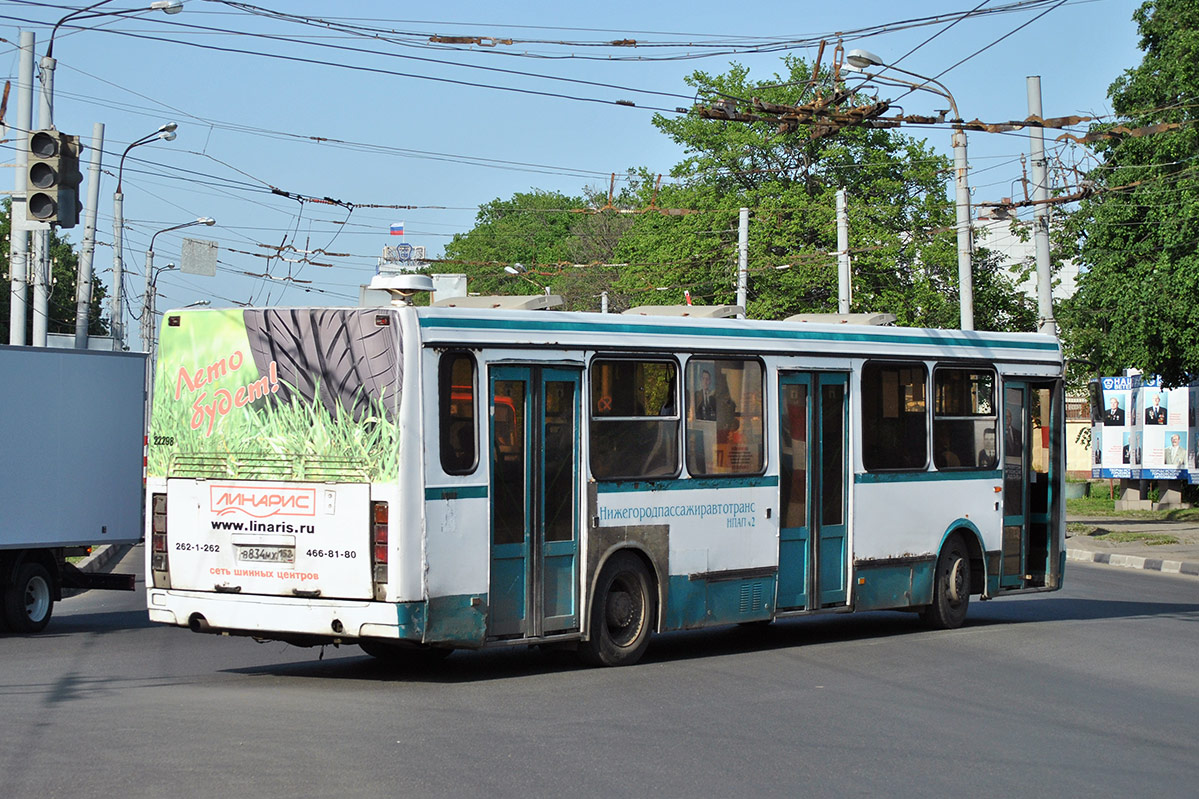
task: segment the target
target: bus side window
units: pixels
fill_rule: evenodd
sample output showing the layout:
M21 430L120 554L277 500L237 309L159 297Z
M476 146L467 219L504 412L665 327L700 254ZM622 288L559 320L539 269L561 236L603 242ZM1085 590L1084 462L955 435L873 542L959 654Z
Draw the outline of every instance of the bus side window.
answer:
M631 479L675 476L679 471L677 365L670 361L645 361L629 359L598 359L592 362L590 377L590 459L592 475L597 479Z
M998 468L995 390L995 374L992 370L956 368L937 368L934 373L934 463L938 469L969 469L990 470Z
M446 474L468 474L473 472L477 465L477 426L476 422L477 374L475 359L470 353L458 352L449 352L442 355L439 367L439 434L441 465Z
M759 474L764 467L763 396L762 366L758 361L746 359L706 359L692 358L687 362L685 387L686 407L686 460L689 473L696 476Z
M924 469L928 462L927 409L926 393L927 370L923 363L867 362L862 369L861 383L863 462L867 471Z

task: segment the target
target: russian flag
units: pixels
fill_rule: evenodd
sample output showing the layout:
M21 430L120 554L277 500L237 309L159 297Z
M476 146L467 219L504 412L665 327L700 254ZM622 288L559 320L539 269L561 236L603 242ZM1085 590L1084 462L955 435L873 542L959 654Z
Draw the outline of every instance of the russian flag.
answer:
M398 223L394 223L390 225L390 235L397 236L404 236L404 225L403 221Z

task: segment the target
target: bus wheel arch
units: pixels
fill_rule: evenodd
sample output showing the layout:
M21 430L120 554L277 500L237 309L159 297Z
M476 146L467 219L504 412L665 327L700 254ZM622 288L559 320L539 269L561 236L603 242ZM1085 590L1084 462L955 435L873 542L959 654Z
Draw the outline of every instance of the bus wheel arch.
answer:
M588 610L587 639L581 642L579 652L583 660L592 665L616 666L631 665L639 660L644 653L652 633L658 627L658 615L661 604L660 589L661 582L650 558L638 548L625 546L608 553L597 573Z
M926 625L935 629L955 629L964 622L968 609L970 596L975 585L974 569L971 562L976 560L971 550L970 542L973 537L957 529L947 537L942 545L935 565L931 603L920 610L920 619Z
M990 598L986 593L987 579L987 565L985 551L982 542L982 534L970 520L963 518L959 518L949 526L942 537L941 547L938 554L944 550L951 537L958 536L966 548L970 564L970 579L969 594L981 596L984 600Z
M986 564L984 552L980 539L980 535L976 529L972 526L958 528L955 532L962 540L967 549L970 568L970 579L969 594L974 595L981 595L985 600L986 582Z

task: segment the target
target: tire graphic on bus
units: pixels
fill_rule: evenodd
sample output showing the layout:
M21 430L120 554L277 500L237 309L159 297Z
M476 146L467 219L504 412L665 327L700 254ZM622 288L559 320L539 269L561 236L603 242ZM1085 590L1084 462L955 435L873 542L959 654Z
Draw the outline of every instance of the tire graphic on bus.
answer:
M270 362L274 362L282 385L276 400L285 403L300 399L309 402L317 399L334 418L342 410L357 422L375 413L373 406L381 407L389 422L396 422L402 376L398 334L388 315L369 310L310 309L251 309L244 312L246 333L258 372L266 375Z

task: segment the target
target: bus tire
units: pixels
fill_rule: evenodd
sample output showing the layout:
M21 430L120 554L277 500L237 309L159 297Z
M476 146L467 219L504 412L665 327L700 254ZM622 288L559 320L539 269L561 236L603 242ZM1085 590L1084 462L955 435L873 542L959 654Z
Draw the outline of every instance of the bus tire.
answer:
M384 640L362 639L358 642L360 647L365 653L382 662L394 665L427 665L442 661L452 653L452 648L440 648L401 644Z
M655 603L650 574L643 561L632 552L622 551L611 556L600 571L589 614L589 640L582 642L579 648L580 657L589 665L617 666L633 665L641 658L648 645L655 612Z
M946 542L938 558L934 578L932 603L920 611L920 619L926 626L936 629L953 629L961 626L967 616L971 580L969 551L960 536L954 534Z
M44 629L49 622L53 611L53 591L51 577L45 567L38 563L29 562L21 565L16 571L13 582L4 590L3 605L5 621L12 632L19 633L36 633Z

